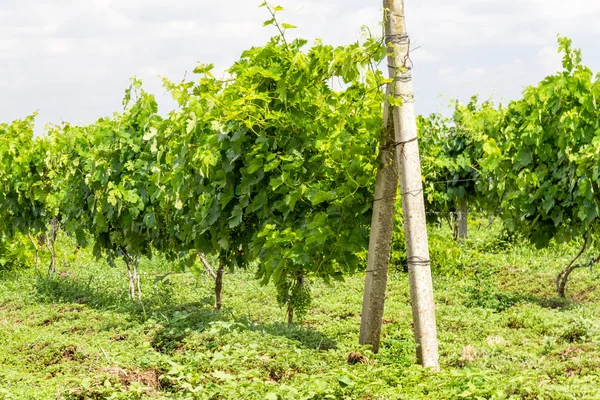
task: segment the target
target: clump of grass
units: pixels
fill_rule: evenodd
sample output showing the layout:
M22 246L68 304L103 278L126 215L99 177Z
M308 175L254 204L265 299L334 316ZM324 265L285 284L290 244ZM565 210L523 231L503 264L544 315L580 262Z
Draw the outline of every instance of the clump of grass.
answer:
M567 323L560 334L560 339L568 343L583 342L591 337L591 323L587 319L581 318L575 318Z

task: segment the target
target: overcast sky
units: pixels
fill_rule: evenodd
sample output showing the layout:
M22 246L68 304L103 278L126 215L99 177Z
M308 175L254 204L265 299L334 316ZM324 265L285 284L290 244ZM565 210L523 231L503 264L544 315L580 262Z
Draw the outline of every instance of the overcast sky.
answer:
M241 51L254 45L261 45L275 33L272 27L263 28L262 22L268 18L267 10L258 8L260 0L0 0L0 121L9 121L39 111L37 132L48 122L90 122L120 109L124 90L132 76L140 77L148 90L156 94L164 112L171 105L157 76L180 80L199 63L214 63L221 72L238 58ZM575 46L582 49L584 62L595 71L600 70L600 54L597 40L600 29L600 2L587 0L406 0L407 25L413 43L414 81L418 113L427 113L446 110L450 99L468 100L471 95L479 93L482 98L511 99L518 97L524 87L537 82L560 67L556 41L557 34L572 37ZM360 27L365 24L380 33L381 1L337 0L282 0L274 3L286 7L281 17L299 27L293 34L309 39L323 38L326 43L337 44L349 43L360 38Z

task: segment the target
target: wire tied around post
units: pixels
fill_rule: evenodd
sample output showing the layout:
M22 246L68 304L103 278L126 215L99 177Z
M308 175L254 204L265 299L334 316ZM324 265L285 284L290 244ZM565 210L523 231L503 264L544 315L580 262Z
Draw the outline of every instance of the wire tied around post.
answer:
M416 256L412 256L407 258L407 264L410 268L411 264L413 266L426 266L430 265L431 260L428 258L424 258Z
M410 43L410 39L408 34L404 33L405 34L388 34L384 36L384 41L387 45L387 43L402 44Z
M394 147L394 148L400 146L401 146L401 153L403 150L403 148L405 144L418 140L418 137L417 136L405 141L400 141L391 143L381 148L381 150L388 150Z

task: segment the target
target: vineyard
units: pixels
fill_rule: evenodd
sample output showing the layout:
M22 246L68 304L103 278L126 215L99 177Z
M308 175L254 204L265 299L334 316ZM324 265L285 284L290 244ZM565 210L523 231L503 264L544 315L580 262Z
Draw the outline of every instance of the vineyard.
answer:
M214 399L399 399L500 398L563 399L597 398L600 366L597 275L600 201L600 83L567 38L558 38L564 68L524 91L521 98L502 105L473 96L467 104L453 101L451 115L416 116L423 188L429 255L435 293L439 370L420 358L427 344L421 344L414 321L413 260L407 247L410 215L402 176L384 197L378 197L381 173L401 159L416 141L391 139L387 115L407 101L389 93L399 77L389 78L382 72L394 40L369 35L361 42L338 47L288 38L292 26L277 19L281 8L264 5L271 18L264 23L278 33L263 46L246 50L220 79L211 64L197 65L192 79L162 82L178 106L165 114L137 78L125 91L122 111L85 125L65 123L47 127L43 135L34 136L35 114L0 126L0 399L116 399L157 398ZM393 212L390 251L383 255L387 266L376 343L362 340L361 318L374 221L387 208Z

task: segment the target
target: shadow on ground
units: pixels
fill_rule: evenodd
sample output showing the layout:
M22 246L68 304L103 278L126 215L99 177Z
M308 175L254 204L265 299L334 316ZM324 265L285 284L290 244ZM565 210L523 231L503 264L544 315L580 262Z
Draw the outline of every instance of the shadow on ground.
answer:
M94 309L129 314L135 321L142 322L152 318L158 321L152 345L159 352L171 352L177 350L191 331L200 332L210 328L217 322L230 322L240 329L246 329L264 334L284 337L296 342L300 347L323 350L334 349L337 345L334 340L313 329L285 324L256 322L245 316L236 316L234 310L226 307L219 311L213 309L214 300L212 296L203 297L196 302L184 303L176 303L168 292L161 291L147 292L142 302L138 303L132 301L126 293L118 294L101 291L92 285L93 277L83 280L75 276L65 275L50 276L39 274L34 284L38 301L45 303L71 303L84 304Z

